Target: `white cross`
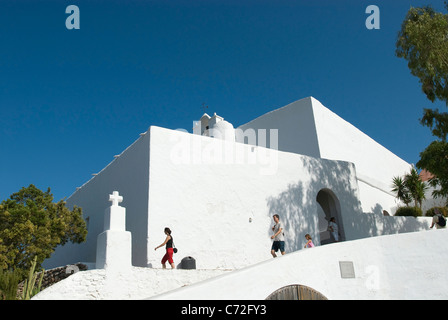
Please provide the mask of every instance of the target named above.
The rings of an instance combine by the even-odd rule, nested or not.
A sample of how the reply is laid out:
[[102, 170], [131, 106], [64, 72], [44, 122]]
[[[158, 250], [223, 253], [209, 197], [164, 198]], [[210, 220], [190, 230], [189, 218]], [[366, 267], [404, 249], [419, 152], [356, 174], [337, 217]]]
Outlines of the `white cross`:
[[110, 200], [112, 202], [112, 206], [118, 206], [119, 203], [123, 201], [123, 197], [119, 195], [119, 192], [117, 191], [113, 191], [113, 194], [109, 195], [109, 202]]

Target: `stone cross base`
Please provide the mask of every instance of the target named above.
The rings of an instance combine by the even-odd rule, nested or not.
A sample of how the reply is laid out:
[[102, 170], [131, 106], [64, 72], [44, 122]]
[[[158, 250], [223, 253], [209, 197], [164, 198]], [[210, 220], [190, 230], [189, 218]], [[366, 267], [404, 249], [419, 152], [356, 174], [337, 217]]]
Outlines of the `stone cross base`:
[[131, 254], [132, 250], [131, 243], [131, 232], [125, 231], [107, 230], [98, 235], [97, 240], [96, 269], [105, 269], [119, 271], [125, 271], [130, 269], [132, 265], [132, 258]]
[[109, 200], [113, 204], [105, 210], [104, 221], [104, 232], [98, 235], [97, 240], [96, 263], [96, 269], [106, 269], [116, 271], [126, 271], [131, 269], [132, 263], [132, 239], [131, 232], [126, 231], [126, 208], [119, 206], [119, 204], [123, 199], [116, 190], [109, 196]]

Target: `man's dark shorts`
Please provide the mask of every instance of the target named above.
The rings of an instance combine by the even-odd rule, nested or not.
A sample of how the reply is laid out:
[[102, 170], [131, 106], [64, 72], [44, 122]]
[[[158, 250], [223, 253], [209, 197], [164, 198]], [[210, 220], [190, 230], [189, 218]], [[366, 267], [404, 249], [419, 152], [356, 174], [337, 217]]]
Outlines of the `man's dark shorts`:
[[280, 250], [280, 252], [285, 252], [285, 242], [283, 241], [274, 241], [272, 245], [272, 246], [271, 250], [275, 252], [278, 252], [276, 251]]

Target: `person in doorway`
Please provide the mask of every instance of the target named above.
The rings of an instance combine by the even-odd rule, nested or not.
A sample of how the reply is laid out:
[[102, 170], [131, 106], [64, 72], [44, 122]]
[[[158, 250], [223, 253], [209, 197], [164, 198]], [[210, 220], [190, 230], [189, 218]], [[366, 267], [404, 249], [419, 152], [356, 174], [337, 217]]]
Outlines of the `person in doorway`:
[[176, 268], [175, 267], [173, 259], [173, 238], [171, 235], [171, 231], [167, 226], [164, 230], [166, 237], [165, 241], [160, 245], [155, 248], [155, 250], [156, 250], [161, 247], [166, 246], [166, 252], [164, 256], [161, 261], [162, 265], [162, 268], [166, 269], [166, 264], [167, 260], [170, 264], [172, 269]]
[[335, 241], [335, 242], [339, 242], [339, 238], [338, 225], [337, 225], [334, 217], [332, 217], [328, 225], [328, 229], [333, 237]]
[[307, 243], [305, 244], [304, 248], [310, 248], [315, 247], [312, 241], [312, 239], [310, 235], [308, 234], [306, 234], [305, 237], [307, 239]]
[[283, 228], [278, 214], [275, 214], [273, 217], [275, 224], [272, 228], [273, 233], [275, 234], [270, 237], [274, 240], [271, 249], [271, 253], [274, 258], [277, 257], [276, 253], [279, 249], [282, 255], [286, 254], [285, 253], [285, 245]]
[[432, 228], [436, 225], [436, 229], [441, 229], [446, 228], [446, 221], [443, 216], [440, 212], [439, 209], [435, 208], [434, 210], [434, 214], [430, 228]]

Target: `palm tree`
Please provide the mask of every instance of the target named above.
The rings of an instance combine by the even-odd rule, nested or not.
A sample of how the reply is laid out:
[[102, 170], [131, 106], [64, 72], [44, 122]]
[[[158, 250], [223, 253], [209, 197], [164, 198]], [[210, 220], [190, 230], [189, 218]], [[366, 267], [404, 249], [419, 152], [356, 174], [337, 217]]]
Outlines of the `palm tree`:
[[414, 201], [414, 206], [417, 207], [419, 195], [419, 187], [418, 187], [421, 183], [420, 177], [416, 169], [412, 168], [409, 174], [406, 174], [404, 178], [404, 183], [411, 197]]
[[409, 191], [405, 182], [400, 176], [396, 176], [395, 178], [394, 176], [392, 183], [392, 188], [393, 186], [392, 192], [396, 193], [396, 198], [406, 204], [407, 207], [412, 200]]
[[393, 186], [392, 192], [396, 193], [396, 197], [403, 202], [408, 206], [414, 200], [414, 207], [422, 207], [422, 202], [425, 198], [425, 192], [428, 188], [427, 184], [422, 181], [416, 169], [412, 168], [410, 172], [404, 176], [404, 178], [398, 176], [393, 178], [392, 188]]
[[422, 201], [426, 199], [426, 195], [425, 194], [427, 189], [429, 188], [427, 184], [424, 182], [420, 180], [419, 180], [417, 184], [415, 199], [417, 203], [418, 202], [420, 209], [422, 209]]

